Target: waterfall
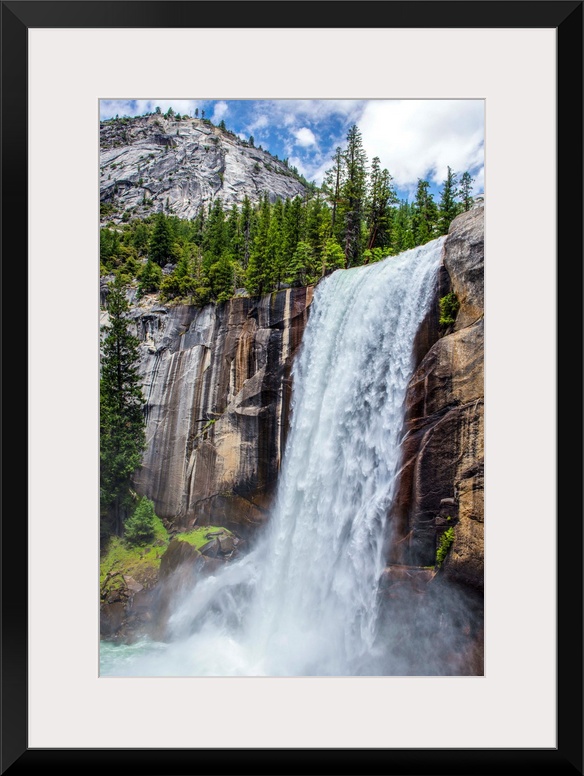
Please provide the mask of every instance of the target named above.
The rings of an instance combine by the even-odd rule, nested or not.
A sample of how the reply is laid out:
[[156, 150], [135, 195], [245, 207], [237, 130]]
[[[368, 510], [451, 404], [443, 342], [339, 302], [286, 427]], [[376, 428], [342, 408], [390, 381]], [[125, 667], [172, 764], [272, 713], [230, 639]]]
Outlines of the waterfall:
[[213, 576], [203, 579], [179, 599], [170, 621], [174, 640], [144, 652], [126, 646], [123, 661], [102, 666], [102, 672], [150, 675], [374, 675], [383, 663], [383, 646], [378, 637], [378, 584], [384, 565], [384, 548], [391, 539], [387, 519], [395, 489], [406, 390], [414, 366], [412, 353], [415, 336], [433, 298], [444, 237], [367, 267], [336, 271], [318, 284], [300, 351], [294, 363], [291, 421], [274, 508], [265, 532], [252, 552]]

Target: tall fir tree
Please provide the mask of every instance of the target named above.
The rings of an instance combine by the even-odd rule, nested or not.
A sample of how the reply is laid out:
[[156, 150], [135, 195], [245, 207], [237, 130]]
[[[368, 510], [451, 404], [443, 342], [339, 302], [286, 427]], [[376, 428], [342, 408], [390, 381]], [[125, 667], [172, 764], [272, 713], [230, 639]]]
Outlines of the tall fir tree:
[[413, 214], [413, 206], [406, 201], [402, 201], [396, 209], [392, 220], [391, 253], [395, 255], [415, 247], [415, 243], [412, 220]]
[[295, 253], [297, 245], [303, 238], [305, 217], [305, 213], [301, 198], [297, 196], [293, 199], [286, 202], [284, 210], [284, 228], [285, 232], [284, 239], [284, 249], [285, 261], [288, 267]]
[[326, 172], [322, 188], [327, 198], [331, 208], [331, 216], [330, 237], [340, 237], [340, 232], [338, 226], [337, 213], [340, 202], [344, 170], [342, 148], [338, 146], [332, 159], [334, 163], [333, 167]]
[[159, 212], [156, 216], [154, 228], [149, 245], [149, 257], [161, 267], [170, 261], [172, 257], [172, 234], [169, 220], [163, 212]]
[[304, 234], [305, 240], [311, 245], [311, 254], [316, 265], [321, 265], [321, 260], [325, 242], [330, 233], [330, 220], [331, 216], [325, 201], [322, 196], [318, 190], [315, 195], [305, 204], [305, 225]]
[[457, 193], [457, 176], [449, 165], [447, 168], [447, 176], [443, 183], [439, 208], [438, 228], [441, 235], [446, 235], [452, 221], [460, 212], [460, 208], [459, 204], [456, 200]]
[[272, 286], [275, 290], [279, 290], [282, 281], [285, 268], [284, 235], [284, 217], [283, 204], [281, 199], [277, 199], [271, 209], [271, 214], [268, 232], [268, 244], [267, 248], [268, 262], [271, 269], [270, 273]]
[[347, 136], [347, 145], [343, 154], [344, 166], [344, 181], [341, 191], [341, 210], [343, 221], [343, 240], [347, 268], [361, 263], [362, 245], [362, 224], [365, 203], [367, 175], [367, 160], [363, 145], [361, 133], [356, 124], [350, 127]]
[[422, 245], [437, 237], [438, 208], [434, 201], [433, 196], [429, 191], [429, 181], [418, 179], [415, 201], [413, 205], [412, 224], [415, 245]]
[[109, 320], [102, 328], [100, 391], [100, 498], [101, 532], [104, 537], [112, 533], [122, 536], [124, 522], [131, 510], [132, 502], [130, 489], [132, 476], [140, 464], [145, 442], [144, 400], [138, 368], [139, 358], [139, 340], [129, 332], [127, 316], [129, 307], [123, 282], [117, 276], [109, 286], [106, 304]]
[[247, 269], [250, 254], [254, 236], [254, 225], [255, 223], [253, 209], [249, 198], [246, 194], [241, 207], [240, 218], [240, 225], [239, 230], [241, 234], [242, 247], [239, 255], [236, 254], [236, 257], [240, 262], [244, 270]]
[[304, 241], [299, 241], [288, 265], [286, 281], [294, 286], [304, 286], [315, 282], [320, 269], [317, 265], [310, 244]]
[[209, 214], [204, 228], [203, 239], [204, 265], [207, 272], [212, 265], [219, 260], [226, 246], [226, 231], [225, 214], [221, 198], [217, 197], [209, 208]]
[[148, 250], [149, 238], [149, 230], [143, 222], [139, 222], [136, 226], [132, 235], [132, 243], [139, 256], [145, 256]]
[[234, 286], [234, 267], [233, 258], [228, 249], [226, 248], [217, 262], [212, 265], [209, 272], [209, 276], [211, 284], [212, 293], [217, 303], [222, 303], [229, 300], [233, 296]]
[[159, 289], [162, 279], [162, 268], [149, 257], [139, 273], [138, 296], [140, 298], [145, 294], [157, 291]]
[[391, 233], [391, 223], [392, 207], [398, 199], [391, 184], [392, 179], [387, 169], [381, 169], [379, 157], [375, 157], [372, 162], [369, 187], [369, 194], [366, 205], [366, 216], [368, 232], [367, 248], [371, 250], [376, 247], [389, 249]]
[[268, 197], [266, 194], [262, 199], [259, 211], [257, 228], [250, 254], [246, 275], [246, 289], [250, 295], [261, 295], [271, 289], [272, 273], [269, 258], [269, 232], [271, 209]]
[[467, 212], [473, 207], [474, 201], [472, 194], [472, 185], [474, 181], [469, 172], [465, 171], [461, 176], [460, 185], [458, 192], [463, 212]]
[[324, 242], [321, 258], [321, 277], [332, 271], [343, 268], [345, 263], [344, 251], [337, 241], [333, 238], [327, 238]]

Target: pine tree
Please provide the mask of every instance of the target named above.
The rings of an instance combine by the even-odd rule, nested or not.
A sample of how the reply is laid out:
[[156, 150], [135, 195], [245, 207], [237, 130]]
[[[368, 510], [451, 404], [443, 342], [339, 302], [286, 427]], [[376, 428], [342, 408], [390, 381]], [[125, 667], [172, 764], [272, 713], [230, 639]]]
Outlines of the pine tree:
[[286, 282], [296, 286], [304, 286], [315, 282], [317, 278], [316, 266], [313, 253], [309, 244], [304, 241], [300, 241], [297, 245], [288, 267], [288, 273], [286, 277]]
[[391, 185], [391, 177], [387, 169], [381, 170], [379, 157], [375, 157], [372, 162], [370, 180], [369, 195], [366, 206], [366, 218], [368, 230], [367, 248], [371, 250], [376, 247], [384, 248], [389, 247], [390, 239], [391, 206], [397, 201], [395, 192]]
[[470, 210], [474, 203], [474, 199], [472, 195], [472, 185], [474, 181], [469, 172], [465, 171], [461, 176], [460, 187], [458, 191], [458, 195], [460, 198], [463, 211], [466, 212]]
[[284, 211], [284, 228], [285, 232], [284, 241], [284, 250], [287, 264], [291, 260], [299, 241], [303, 240], [305, 215], [301, 198], [297, 196], [290, 200], [286, 201]]
[[248, 264], [254, 236], [254, 229], [255, 223], [253, 209], [250, 200], [246, 194], [241, 207], [239, 226], [239, 231], [241, 235], [241, 247], [238, 254], [236, 252], [236, 259], [246, 271]]
[[321, 271], [322, 277], [328, 272], [333, 271], [337, 269], [344, 268], [345, 262], [344, 252], [342, 248], [334, 238], [328, 238], [324, 244], [321, 260], [322, 267]]
[[331, 219], [331, 227], [330, 236], [338, 236], [339, 232], [337, 226], [337, 212], [340, 201], [341, 189], [343, 182], [343, 158], [341, 146], [336, 148], [335, 154], [333, 158], [334, 166], [326, 172], [323, 186], [323, 190], [330, 204], [332, 210]]
[[144, 401], [138, 369], [139, 353], [139, 340], [129, 332], [127, 317], [129, 307], [123, 282], [117, 276], [109, 286], [107, 298], [108, 323], [102, 327], [103, 337], [101, 352], [100, 404], [100, 504], [102, 536], [113, 532], [122, 536], [124, 522], [131, 504], [130, 488], [132, 475], [140, 464], [145, 442], [145, 424], [143, 410]]
[[271, 289], [272, 271], [269, 261], [269, 230], [271, 211], [269, 200], [266, 194], [262, 199], [256, 232], [250, 254], [246, 277], [246, 288], [250, 295], [261, 295]]
[[212, 265], [219, 260], [226, 246], [226, 230], [225, 215], [221, 198], [217, 197], [210, 206], [209, 213], [205, 226], [203, 234], [204, 267], [207, 272]]
[[139, 274], [138, 297], [140, 297], [147, 293], [154, 292], [159, 289], [162, 278], [162, 271], [159, 265], [153, 262], [150, 256]]
[[418, 179], [415, 201], [413, 206], [412, 223], [415, 245], [423, 245], [438, 236], [436, 232], [438, 217], [438, 209], [432, 195], [429, 191], [429, 181]]
[[324, 243], [330, 231], [330, 214], [326, 205], [318, 191], [315, 196], [305, 204], [305, 240], [311, 245], [311, 252], [316, 263], [320, 266]]
[[169, 220], [163, 212], [159, 212], [156, 217], [155, 224], [149, 247], [149, 257], [161, 267], [170, 261], [172, 256], [172, 235]]
[[192, 222], [192, 239], [195, 244], [201, 246], [203, 242], [203, 238], [206, 220], [205, 208], [201, 206]]
[[282, 199], [277, 199], [271, 209], [270, 222], [268, 232], [268, 244], [267, 248], [268, 264], [270, 268], [270, 280], [272, 288], [279, 290], [283, 277], [285, 269], [284, 232], [284, 216]]
[[125, 525], [124, 537], [129, 544], [139, 546], [147, 543], [153, 540], [155, 536], [156, 524], [156, 519], [154, 503], [146, 497], [142, 497], [132, 515], [127, 521]]
[[141, 256], [145, 255], [148, 249], [149, 241], [149, 234], [148, 229], [143, 222], [139, 222], [136, 226], [132, 236], [132, 243], [139, 255]]
[[447, 170], [447, 176], [443, 184], [439, 208], [439, 213], [438, 226], [440, 234], [446, 235], [452, 221], [460, 211], [459, 205], [456, 201], [457, 191], [457, 176], [448, 165]]
[[233, 296], [234, 278], [234, 272], [233, 259], [227, 248], [222, 254], [219, 260], [212, 265], [209, 272], [209, 276], [211, 283], [212, 293], [218, 303], [226, 302]]
[[362, 137], [357, 125], [352, 125], [347, 134], [347, 146], [343, 154], [344, 166], [344, 183], [341, 190], [341, 207], [343, 222], [343, 238], [346, 262], [346, 266], [350, 267], [361, 263], [362, 246], [361, 232], [366, 192], [366, 167], [367, 161], [365, 152], [363, 148]]
[[412, 221], [412, 217], [413, 207], [406, 201], [402, 201], [399, 205], [394, 214], [392, 223], [391, 240], [391, 253], [395, 255], [415, 247], [415, 242]]
[[233, 204], [227, 216], [225, 226], [225, 243], [230, 249], [235, 246], [240, 246], [239, 221], [239, 212], [236, 205]]

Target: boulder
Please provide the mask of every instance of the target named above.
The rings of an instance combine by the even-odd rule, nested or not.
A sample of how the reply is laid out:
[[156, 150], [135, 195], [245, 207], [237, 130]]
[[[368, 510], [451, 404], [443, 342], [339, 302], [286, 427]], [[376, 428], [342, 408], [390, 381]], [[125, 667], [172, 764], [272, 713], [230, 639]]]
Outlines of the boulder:
[[187, 542], [174, 538], [170, 542], [165, 552], [162, 556], [159, 573], [160, 580], [164, 580], [175, 574], [179, 569], [183, 572], [193, 573], [203, 566], [200, 552], [193, 546]]

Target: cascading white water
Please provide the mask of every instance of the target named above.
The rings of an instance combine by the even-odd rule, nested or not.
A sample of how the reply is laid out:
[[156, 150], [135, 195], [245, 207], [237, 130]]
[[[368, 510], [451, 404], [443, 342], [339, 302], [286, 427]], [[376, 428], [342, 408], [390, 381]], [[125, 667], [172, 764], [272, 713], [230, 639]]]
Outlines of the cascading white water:
[[380, 660], [376, 631], [378, 608], [378, 583], [384, 563], [382, 548], [387, 539], [386, 517], [393, 497], [406, 388], [413, 369], [412, 349], [415, 335], [432, 299], [444, 237], [371, 266], [337, 271], [318, 284], [300, 352], [294, 364], [291, 427], [283, 460], [276, 503], [265, 535], [252, 553], [199, 583], [178, 601], [171, 623], [175, 640], [167, 645], [102, 649], [102, 674], [136, 675], [359, 675], [377, 673]]

